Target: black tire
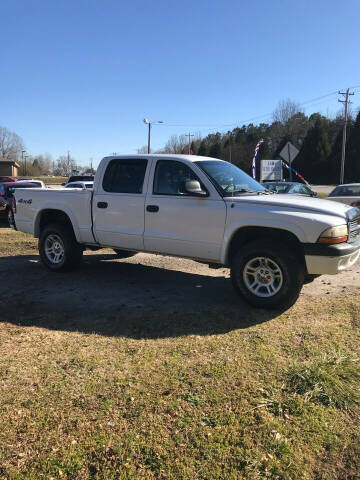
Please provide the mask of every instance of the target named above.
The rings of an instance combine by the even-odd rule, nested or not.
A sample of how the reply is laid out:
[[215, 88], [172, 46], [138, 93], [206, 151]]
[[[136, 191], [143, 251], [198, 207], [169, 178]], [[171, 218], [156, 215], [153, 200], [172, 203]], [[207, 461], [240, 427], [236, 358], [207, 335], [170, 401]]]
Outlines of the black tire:
[[[276, 243], [270, 240], [259, 240], [248, 244], [241, 248], [234, 256], [231, 265], [231, 280], [236, 291], [249, 303], [254, 306], [267, 309], [285, 309], [289, 308], [294, 304], [298, 297], [304, 282], [305, 271], [303, 262], [289, 246], [283, 243]], [[274, 291], [269, 292], [267, 286], [263, 282], [270, 282], [273, 280], [272, 286], [268, 288]], [[268, 258], [267, 264], [257, 258]], [[260, 285], [256, 295], [250, 288], [256, 289]], [[258, 262], [259, 267], [255, 268]], [[249, 272], [254, 269], [254, 273]]]
[[117, 254], [118, 258], [128, 258], [133, 256], [136, 255], [136, 252], [125, 250], [117, 249], [113, 249], [116, 254]]
[[9, 226], [12, 227], [10, 226], [14, 225], [14, 215], [12, 209], [9, 207], [6, 212], [7, 216], [7, 221]]
[[[42, 263], [51, 271], [60, 272], [70, 271], [78, 265], [82, 259], [83, 249], [77, 242], [73, 232], [71, 228], [62, 224], [48, 224], [41, 232], [39, 242], [39, 252]], [[49, 246], [51, 246], [51, 241], [54, 247], [59, 243], [59, 248], [56, 250], [64, 252], [63, 253], [60, 260], [56, 262], [50, 260], [51, 254], [47, 253]], [[59, 254], [54, 252], [54, 256]], [[53, 238], [55, 241], [52, 242]]]
[[320, 277], [322, 275], [314, 274], [306, 274], [304, 280], [304, 284], [308, 284], [313, 282], [316, 278]]

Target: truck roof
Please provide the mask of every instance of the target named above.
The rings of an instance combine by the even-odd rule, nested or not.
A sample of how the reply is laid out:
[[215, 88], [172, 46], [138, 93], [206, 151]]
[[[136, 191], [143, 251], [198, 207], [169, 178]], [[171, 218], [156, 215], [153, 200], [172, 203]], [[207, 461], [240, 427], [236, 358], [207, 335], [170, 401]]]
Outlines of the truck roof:
[[149, 159], [154, 158], [159, 159], [157, 158], [180, 160], [186, 160], [191, 162], [204, 161], [224, 161], [216, 158], [193, 155], [177, 154], [131, 154], [125, 155], [117, 155], [104, 157], [107, 159], [120, 159], [124, 158], [129, 159]]

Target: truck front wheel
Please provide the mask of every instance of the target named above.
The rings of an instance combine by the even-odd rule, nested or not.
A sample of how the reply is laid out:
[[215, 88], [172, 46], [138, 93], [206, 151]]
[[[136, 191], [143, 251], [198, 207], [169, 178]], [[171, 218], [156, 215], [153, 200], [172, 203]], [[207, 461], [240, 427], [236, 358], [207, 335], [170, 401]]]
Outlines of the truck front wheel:
[[72, 229], [65, 225], [61, 224], [49, 224], [42, 230], [39, 241], [39, 253], [43, 264], [52, 271], [62, 272], [71, 270], [77, 266], [81, 260], [83, 251], [82, 247], [77, 243]]
[[269, 309], [285, 309], [290, 307], [294, 304], [298, 297], [304, 282], [304, 266], [299, 257], [286, 244], [278, 243], [268, 240], [259, 240], [244, 246], [234, 255], [231, 267], [231, 277], [234, 288], [247, 302], [257, 307]]

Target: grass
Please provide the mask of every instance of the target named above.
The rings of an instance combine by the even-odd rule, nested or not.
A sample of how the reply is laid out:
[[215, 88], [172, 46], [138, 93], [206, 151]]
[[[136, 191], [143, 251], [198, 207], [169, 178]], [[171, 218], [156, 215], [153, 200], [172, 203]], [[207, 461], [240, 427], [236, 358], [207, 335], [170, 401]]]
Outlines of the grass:
[[[68, 179], [68, 177], [64, 177], [58, 176], [60, 177], [30, 177], [32, 178], [43, 181], [46, 185], [61, 185], [62, 183], [66, 183]], [[26, 177], [21, 177], [24, 178], [28, 178]]]
[[[360, 311], [357, 299], [345, 297], [300, 301], [290, 310], [268, 321], [222, 334], [163, 336], [158, 338], [86, 334], [69, 329], [55, 330], [25, 325], [15, 314], [12, 321], [0, 322], [0, 479], [189, 479], [355, 480], [360, 470], [359, 425], [359, 339]], [[26, 255], [35, 253], [36, 241], [25, 235], [0, 228], [0, 255]], [[227, 313], [222, 310], [207, 313], [211, 322]], [[162, 320], [147, 312], [149, 327]], [[108, 316], [105, 311], [96, 321], [105, 322]], [[171, 321], [185, 322], [180, 314]], [[114, 323], [122, 313], [112, 313]], [[51, 317], [61, 313], [44, 312]]]

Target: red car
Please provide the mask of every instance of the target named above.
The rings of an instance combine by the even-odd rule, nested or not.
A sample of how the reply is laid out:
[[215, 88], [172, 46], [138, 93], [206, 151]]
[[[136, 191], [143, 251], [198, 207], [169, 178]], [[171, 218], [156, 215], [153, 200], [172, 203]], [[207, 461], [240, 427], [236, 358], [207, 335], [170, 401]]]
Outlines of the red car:
[[0, 183], [16, 182], [18, 180], [14, 177], [4, 176], [0, 176]]
[[0, 183], [0, 217], [6, 217], [10, 226], [14, 224], [14, 204], [15, 200], [13, 196], [13, 193], [16, 188], [44, 188], [42, 183], [34, 181], [32, 182], [17, 182], [8, 182]]

